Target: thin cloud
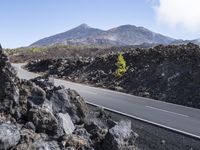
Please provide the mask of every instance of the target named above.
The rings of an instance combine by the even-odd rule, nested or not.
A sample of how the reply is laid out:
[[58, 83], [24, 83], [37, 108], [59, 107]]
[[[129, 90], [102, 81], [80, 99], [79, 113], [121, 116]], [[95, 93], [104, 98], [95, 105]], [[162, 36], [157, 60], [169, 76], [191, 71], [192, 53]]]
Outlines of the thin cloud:
[[159, 24], [164, 24], [169, 26], [172, 28], [179, 28], [192, 32], [196, 32], [200, 31], [200, 0], [159, 0], [159, 3], [153, 6], [156, 13], [156, 17]]

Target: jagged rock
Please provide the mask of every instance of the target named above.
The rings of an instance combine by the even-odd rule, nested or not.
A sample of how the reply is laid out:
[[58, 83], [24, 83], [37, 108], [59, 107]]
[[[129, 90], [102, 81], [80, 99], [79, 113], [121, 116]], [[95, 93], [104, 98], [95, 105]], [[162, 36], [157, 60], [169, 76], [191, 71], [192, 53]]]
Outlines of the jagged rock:
[[16, 150], [28, 150], [33, 142], [40, 140], [41, 138], [40, 134], [35, 133], [33, 130], [23, 128], [20, 132], [21, 138], [19, 143], [16, 148]]
[[11, 123], [16, 124], [16, 120], [9, 114], [3, 112], [1, 113], [0, 114], [0, 124], [7, 123]]
[[47, 92], [49, 90], [53, 90], [54, 86], [54, 80], [52, 79], [51, 81], [49, 77], [48, 79], [48, 76], [40, 76], [38, 77], [37, 77], [33, 79], [30, 80], [40, 87], [45, 91]]
[[77, 111], [77, 115], [81, 118], [84, 118], [87, 114], [89, 111], [88, 107], [87, 107], [86, 103], [83, 99], [75, 90], [70, 90], [69, 88], [68, 93], [70, 100], [70, 102], [74, 104], [72, 105], [76, 107], [72, 108], [75, 109]]
[[71, 134], [72, 134], [73, 130], [74, 132], [75, 127], [72, 121], [70, 116], [66, 113], [66, 114], [59, 113], [58, 116], [59, 120], [58, 118], [59, 122], [59, 127], [60, 125], [63, 129], [66, 135]]
[[44, 91], [40, 88], [36, 86], [33, 88], [32, 88], [31, 92], [31, 96], [28, 97], [28, 101], [29, 99], [30, 103], [34, 103], [31, 105], [39, 105], [43, 104], [46, 98], [46, 95]]
[[85, 140], [86, 138], [88, 142], [92, 144], [92, 142], [90, 138], [91, 137], [91, 133], [90, 135], [85, 128], [77, 128], [74, 132], [74, 134], [78, 135], [84, 138]]
[[28, 110], [32, 108], [36, 108], [39, 104], [41, 107], [46, 99], [46, 94], [41, 88], [37, 86], [33, 83], [29, 81], [23, 80], [20, 83], [20, 94], [19, 99], [20, 107], [18, 107], [18, 109], [21, 114], [23, 118], [26, 118], [28, 113]]
[[[61, 90], [57, 90], [53, 92], [51, 97], [50, 100], [52, 104], [54, 113], [60, 113], [58, 112], [63, 113], [71, 113], [72, 110], [71, 110], [72, 108], [69, 97], [68, 96], [68, 91], [65, 89], [59, 89]], [[73, 114], [69, 114], [71, 115]]]
[[28, 117], [31, 122], [35, 125], [37, 133], [38, 132], [43, 132], [51, 135], [56, 134], [58, 127], [58, 121], [51, 111], [49, 109], [45, 108], [38, 108], [36, 109], [30, 109], [29, 112], [29, 117]]
[[[19, 90], [17, 86], [17, 85], [19, 82], [18, 78], [16, 76], [16, 72], [11, 66], [8, 62], [7, 58], [1, 51], [0, 56], [0, 81], [1, 85], [0, 90], [0, 103], [1, 103], [0, 107], [0, 111], [10, 111], [14, 108], [13, 107], [19, 104]], [[13, 112], [12, 112], [13, 114], [15, 113]]]
[[105, 150], [135, 150], [134, 142], [138, 136], [135, 132], [132, 131], [131, 126], [131, 122], [129, 121], [122, 121], [110, 129], [106, 136], [104, 140], [103, 146]]
[[51, 97], [50, 100], [51, 101], [54, 113], [60, 113], [58, 112], [65, 113], [69, 113], [69, 114], [74, 122], [78, 122], [81, 119], [85, 117], [86, 113], [89, 111], [87, 106], [83, 99], [74, 91], [72, 90], [61, 89], [53, 92]]
[[17, 127], [11, 124], [9, 124], [3, 123], [5, 124], [1, 124], [0, 127], [0, 149], [2, 150], [6, 150], [13, 147], [17, 145], [20, 140], [20, 133], [18, 129], [16, 128]]
[[28, 122], [22, 127], [28, 129], [35, 131], [36, 130], [35, 126], [32, 122]]
[[60, 146], [59, 146], [58, 142], [54, 141], [37, 141], [33, 143], [28, 150], [60, 150]]
[[83, 150], [94, 150], [94, 149], [90, 147], [90, 145], [87, 140], [80, 136], [72, 134], [73, 135], [66, 136], [65, 138], [62, 142], [63, 146], [64, 144], [64, 147], [68, 148], [67, 147]]
[[89, 132], [91, 134], [91, 138], [94, 142], [96, 144], [103, 142], [102, 141], [105, 137], [108, 131], [109, 127], [107, 123], [107, 118], [103, 117], [104, 116], [99, 116], [99, 113], [95, 113], [91, 112], [92, 113], [88, 114], [84, 121], [85, 122], [84, 126], [88, 133]]
[[108, 119], [107, 121], [108, 127], [109, 129], [115, 126], [116, 124], [117, 126], [117, 122], [111, 119]]

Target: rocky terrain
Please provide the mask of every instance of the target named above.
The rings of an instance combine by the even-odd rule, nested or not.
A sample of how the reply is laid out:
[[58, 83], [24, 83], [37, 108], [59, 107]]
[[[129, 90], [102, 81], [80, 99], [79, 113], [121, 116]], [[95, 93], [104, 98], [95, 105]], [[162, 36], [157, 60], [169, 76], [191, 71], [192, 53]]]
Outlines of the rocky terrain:
[[99, 111], [95, 112], [89, 110], [85, 102], [77, 92], [73, 90], [66, 89], [62, 87], [56, 87], [46, 77], [40, 77], [30, 80], [32, 81], [21, 80], [16, 76], [16, 72], [11, 66], [6, 55], [3, 53], [0, 47], [0, 84], [1, 82], [0, 91], [0, 149], [5, 150], [9, 149], [16, 150], [94, 150], [136, 150], [138, 149], [134, 144], [138, 134], [132, 131], [130, 121], [126, 121], [114, 122], [101, 108]]
[[137, 27], [133, 25], [124, 25], [114, 28], [107, 30], [102, 30], [90, 27], [85, 24], [83, 24], [79, 26], [68, 31], [51, 36], [37, 41], [30, 45], [33, 46], [40, 46], [61, 45], [88, 45], [92, 46], [96, 45], [103, 46], [112, 46], [133, 45], [139, 45], [144, 43], [153, 44], [151, 43], [164, 44], [169, 44], [174, 41], [175, 41], [175, 39], [156, 33], [149, 30], [143, 27]]
[[133, 50], [137, 48], [149, 48], [157, 45], [155, 44], [146, 44], [148, 43], [145, 44], [132, 46], [104, 47], [99, 47], [79, 46], [69, 46], [59, 45], [55, 46], [39, 47], [25, 47], [13, 49], [5, 49], [6, 54], [10, 57], [9, 58], [10, 62], [14, 62], [17, 63], [22, 62], [27, 62], [40, 59], [53, 59], [66, 58], [78, 60], [81, 57], [85, 58], [89, 57], [93, 57], [105, 55], [108, 55], [109, 53], [124, 52], [128, 50], [129, 51]]
[[123, 55], [126, 61], [129, 70], [121, 78], [116, 78], [113, 73], [116, 69], [117, 54], [110, 54], [99, 57], [87, 59], [79, 58], [78, 60], [66, 59], [49, 59], [30, 62], [26, 67], [29, 71], [46, 73], [53, 76], [77, 82], [79, 82], [116, 90], [140, 96], [146, 97], [178, 104], [196, 108], [200, 108], [200, 47], [194, 44], [190, 43], [186, 45], [174, 46], [164, 46], [160, 45], [153, 48], [145, 49], [135, 49], [124, 53]]

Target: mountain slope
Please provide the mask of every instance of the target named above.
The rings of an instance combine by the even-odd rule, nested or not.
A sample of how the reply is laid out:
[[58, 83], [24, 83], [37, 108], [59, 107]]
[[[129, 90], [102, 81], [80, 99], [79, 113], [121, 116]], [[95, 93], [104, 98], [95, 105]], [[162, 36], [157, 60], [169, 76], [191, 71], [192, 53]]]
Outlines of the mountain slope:
[[70, 45], [70, 43], [67, 43], [67, 39], [76, 39], [90, 36], [104, 32], [103, 30], [95, 29], [90, 27], [85, 24], [81, 24], [81, 25], [68, 31], [58, 34], [42, 39], [37, 41], [30, 46], [41, 46], [52, 45], [59, 44]]
[[196, 39], [192, 40], [176, 40], [171, 43], [173, 45], [178, 45], [185, 44], [185, 45], [189, 43], [193, 43], [199, 45], [200, 45], [200, 39]]
[[90, 27], [86, 24], [82, 24], [82, 25], [65, 32], [48, 37], [35, 42], [30, 46], [46, 46], [59, 44], [66, 45], [105, 45], [109, 46], [118, 45], [139, 45], [144, 43], [148, 43], [150, 44], [154, 43], [161, 44], [169, 44], [175, 40], [173, 39], [153, 32], [143, 27], [137, 27], [133, 25], [125, 25], [114, 28], [111, 29], [106, 31]]
[[155, 33], [143, 27], [138, 27], [131, 25], [124, 25], [122, 26], [108, 30], [107, 32], [107, 36], [108, 40], [111, 36], [112, 38], [112, 39], [116, 40], [124, 45], [139, 45], [145, 43], [149, 43], [149, 44], [153, 43], [164, 44], [168, 44], [175, 40], [174, 39], [164, 36], [160, 34]]

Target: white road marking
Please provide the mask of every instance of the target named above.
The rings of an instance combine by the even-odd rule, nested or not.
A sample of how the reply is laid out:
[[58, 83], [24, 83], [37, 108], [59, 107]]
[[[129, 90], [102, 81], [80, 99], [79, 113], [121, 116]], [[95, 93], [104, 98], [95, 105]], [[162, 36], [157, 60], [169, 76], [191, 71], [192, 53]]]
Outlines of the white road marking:
[[145, 107], [149, 107], [148, 108], [157, 110], [169, 113], [181, 116], [185, 117], [189, 117], [189, 116], [182, 114], [169, 111], [162, 109], [161, 109], [154, 107], [149, 106], [145, 106]]
[[[143, 119], [139, 117], [128, 114], [115, 110], [111, 109], [107, 107], [103, 106], [104, 109], [108, 110], [112, 112], [120, 114], [126, 116], [130, 117], [134, 119], [137, 119], [144, 122], [158, 126], [174, 131], [183, 134], [198, 138], [199, 140], [200, 138], [200, 136], [198, 135], [193, 134], [182, 130], [178, 130], [178, 129], [163, 125], [163, 124], [156, 123], [149, 120]], [[86, 85], [87, 86], [87, 87], [96, 89], [105, 91], [119, 94], [133, 97], [137, 97], [138, 96], [131, 95], [124, 93], [122, 93], [118, 92], [105, 89], [93, 87], [91, 87], [88, 85]], [[151, 109], [156, 109], [167, 112], [179, 115], [186, 117], [190, 117], [182, 114], [180, 114], [173, 112], [172, 112], [165, 110], [160, 109], [149, 106], [145, 106], [147, 107], [151, 107]], [[102, 107], [102, 106], [86, 101], [88, 104], [99, 107]], [[155, 102], [165, 103], [167, 102], [163, 102], [151, 99], [147, 99]], [[177, 106], [182, 107], [184, 107], [188, 109], [195, 109], [193, 108], [182, 106], [177, 105]], [[74, 85], [80, 85], [85, 86], [85, 85], [81, 84], [74, 83]], [[19, 67], [20, 69], [18, 70], [24, 70], [20, 67], [23, 65], [20, 65]], [[57, 81], [61, 81], [63, 82], [64, 80], [59, 80]], [[169, 105], [176, 105], [174, 104], [170, 104], [169, 102]], [[34, 74], [38, 76], [40, 75], [38, 74]], [[68, 83], [72, 83], [74, 82], [70, 82]], [[68, 80], [67, 82], [65, 81], [67, 84]], [[32, 72], [31, 74], [33, 74]], [[56, 78], [55, 80], [57, 80]], [[138, 98], [140, 98], [139, 96]], [[146, 99], [145, 97], [144, 99]]]
[[191, 136], [192, 137], [196, 137], [194, 138], [200, 139], [200, 136], [198, 135], [193, 134], [182, 130], [177, 129], [172, 127], [166, 126], [162, 124], [156, 123], [149, 120], [144, 119], [136, 116], [121, 112], [107, 107], [96, 104], [86, 101], [86, 103], [97, 107], [102, 107], [106, 110], [116, 113], [120, 114], [121, 115], [127, 116], [131, 118], [135, 119], [151, 124], [161, 127], [165, 128], [169, 130], [173, 130], [172, 131], [187, 135]]

